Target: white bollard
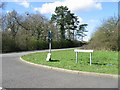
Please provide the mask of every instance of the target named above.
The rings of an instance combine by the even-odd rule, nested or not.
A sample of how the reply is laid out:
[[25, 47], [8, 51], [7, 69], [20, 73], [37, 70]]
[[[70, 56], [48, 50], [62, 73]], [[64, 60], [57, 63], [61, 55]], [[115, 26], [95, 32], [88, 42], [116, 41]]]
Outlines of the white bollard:
[[51, 53], [48, 53], [47, 56], [46, 61], [50, 61], [51, 57]]
[[0, 90], [2, 90], [2, 87], [0, 87]]

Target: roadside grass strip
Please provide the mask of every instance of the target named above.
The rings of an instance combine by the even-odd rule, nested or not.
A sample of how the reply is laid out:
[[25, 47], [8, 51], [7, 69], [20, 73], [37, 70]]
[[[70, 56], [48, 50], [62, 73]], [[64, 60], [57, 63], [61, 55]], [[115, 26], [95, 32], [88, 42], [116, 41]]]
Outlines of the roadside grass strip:
[[84, 72], [90, 72], [97, 73], [108, 74], [117, 75], [118, 73], [118, 52], [112, 51], [94, 51], [92, 57], [92, 64], [90, 67], [89, 62], [90, 62], [89, 59], [89, 53], [79, 53], [78, 56], [78, 63], [74, 62], [76, 61], [75, 54], [74, 50], [73, 49], [71, 50], [57, 51], [53, 51], [52, 54], [52, 60], [48, 62], [46, 61], [46, 57], [48, 52], [40, 52], [28, 54], [21, 57], [24, 60], [28, 62], [29, 62], [39, 65], [39, 64], [42, 65], [53, 67], [61, 68], [69, 70], [72, 70]]

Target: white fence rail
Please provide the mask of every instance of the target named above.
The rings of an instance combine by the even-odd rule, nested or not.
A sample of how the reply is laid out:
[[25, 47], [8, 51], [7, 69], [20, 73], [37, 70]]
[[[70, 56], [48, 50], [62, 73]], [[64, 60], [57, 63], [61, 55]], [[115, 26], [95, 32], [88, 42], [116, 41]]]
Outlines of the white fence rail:
[[81, 52], [86, 52], [90, 53], [90, 66], [92, 63], [92, 56], [93, 50], [85, 50], [75, 49], [74, 52], [76, 52], [76, 63], [78, 63], [78, 53]]

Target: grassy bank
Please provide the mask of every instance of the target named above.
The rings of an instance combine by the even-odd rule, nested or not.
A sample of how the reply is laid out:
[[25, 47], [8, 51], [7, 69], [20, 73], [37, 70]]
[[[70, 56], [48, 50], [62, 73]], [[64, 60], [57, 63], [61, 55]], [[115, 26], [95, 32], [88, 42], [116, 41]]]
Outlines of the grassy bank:
[[113, 51], [94, 51], [93, 53], [92, 62], [92, 66], [89, 65], [89, 53], [79, 53], [78, 56], [78, 62], [76, 65], [75, 60], [76, 60], [75, 58], [75, 54], [74, 50], [66, 50], [64, 51], [56, 51], [52, 52], [52, 61], [48, 62], [46, 60], [47, 52], [34, 53], [23, 56], [22, 57], [24, 60], [38, 64], [46, 65], [56, 67], [68, 69], [81, 71], [94, 72], [100, 73], [113, 74], [118, 74], [118, 53]]

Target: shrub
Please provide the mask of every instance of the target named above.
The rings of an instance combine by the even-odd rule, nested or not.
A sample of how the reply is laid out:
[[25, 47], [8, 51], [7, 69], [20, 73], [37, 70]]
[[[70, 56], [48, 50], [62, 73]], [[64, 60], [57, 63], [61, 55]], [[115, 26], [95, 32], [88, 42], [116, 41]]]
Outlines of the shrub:
[[118, 28], [116, 23], [118, 19], [116, 17], [112, 17], [108, 19], [103, 22], [101, 26], [99, 26], [97, 30], [93, 35], [91, 40], [88, 46], [86, 47], [90, 48], [102, 50], [118, 50], [118, 36], [119, 38], [118, 34], [119, 36], [118, 32]]
[[36, 39], [33, 37], [32, 38], [28, 40], [28, 46], [27, 44], [28, 50], [36, 50], [37, 48], [37, 43], [38, 43]]
[[14, 40], [10, 37], [4, 36], [4, 38], [2, 40], [2, 52], [12, 52], [17, 50], [15, 50], [16, 48], [16, 44]]
[[38, 45], [37, 49], [40, 50], [44, 49], [48, 49], [48, 42], [47, 41], [39, 40], [37, 44], [38, 44], [37, 47]]

